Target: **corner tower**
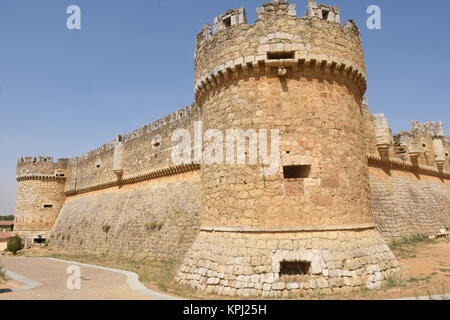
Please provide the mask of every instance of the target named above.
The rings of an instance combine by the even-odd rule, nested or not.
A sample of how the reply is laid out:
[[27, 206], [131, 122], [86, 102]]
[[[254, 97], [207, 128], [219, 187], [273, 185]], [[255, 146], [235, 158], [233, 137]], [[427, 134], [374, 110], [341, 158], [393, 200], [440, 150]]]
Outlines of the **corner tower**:
[[15, 226], [14, 233], [17, 234], [25, 240], [25, 245], [44, 242], [50, 230], [53, 226], [65, 200], [64, 188], [66, 179], [67, 159], [61, 159], [54, 163], [52, 157], [40, 157], [38, 158], [27, 157], [19, 159], [17, 165], [16, 178], [18, 182], [15, 215]]
[[203, 133], [212, 128], [224, 131], [235, 128], [247, 130], [279, 129], [280, 165], [275, 175], [262, 175], [260, 161], [255, 165], [203, 164], [201, 168], [203, 186], [201, 232], [180, 269], [177, 279], [208, 292], [228, 295], [277, 297], [300, 292], [320, 290], [337, 291], [360, 286], [377, 287], [386, 276], [398, 266], [396, 259], [376, 230], [370, 208], [368, 166], [363, 124], [362, 101], [366, 87], [365, 67], [359, 30], [351, 20], [340, 26], [339, 8], [308, 2], [306, 17], [298, 18], [295, 5], [284, 1], [272, 1], [257, 9], [257, 22], [253, 25], [247, 25], [244, 9], [231, 10], [215, 19], [214, 33], [207, 24], [197, 37], [195, 56], [195, 95], [197, 104], [202, 108]]

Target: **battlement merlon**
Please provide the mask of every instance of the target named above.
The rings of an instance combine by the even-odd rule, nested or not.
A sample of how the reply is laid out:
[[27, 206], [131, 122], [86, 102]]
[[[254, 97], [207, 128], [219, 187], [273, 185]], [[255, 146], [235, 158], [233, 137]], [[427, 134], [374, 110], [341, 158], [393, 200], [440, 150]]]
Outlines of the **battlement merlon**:
[[391, 131], [389, 127], [388, 121], [383, 114], [374, 114], [373, 117], [373, 121], [375, 128], [376, 142], [379, 153], [382, 158], [389, 158], [389, 148], [391, 145], [392, 139], [392, 135]]
[[68, 164], [69, 159], [58, 159], [57, 162], [53, 162], [53, 157], [47, 156], [41, 156], [37, 157], [22, 157], [18, 159], [16, 171], [16, 175], [17, 179], [25, 177], [57, 177], [61, 178], [65, 177], [66, 171]]
[[291, 4], [290, 5], [288, 1], [274, 1], [270, 2], [267, 2], [263, 4], [263, 6], [256, 9], [257, 19], [257, 21], [263, 19], [267, 15], [286, 15], [294, 17], [297, 17], [296, 6], [295, 4]]
[[412, 121], [411, 124], [411, 132], [419, 131], [423, 131], [428, 133], [429, 134], [434, 137], [445, 137], [444, 133], [443, 124], [441, 121], [436, 122], [432, 122], [420, 123], [417, 121]]
[[323, 4], [318, 4], [314, 1], [312, 0], [308, 0], [306, 16], [311, 17], [317, 17], [326, 21], [340, 23], [340, 15], [339, 8], [335, 6], [331, 6]]
[[246, 24], [247, 22], [246, 14], [245, 10], [242, 6], [241, 8], [228, 10], [226, 13], [214, 19], [214, 34], [220, 32], [220, 31], [239, 24]]

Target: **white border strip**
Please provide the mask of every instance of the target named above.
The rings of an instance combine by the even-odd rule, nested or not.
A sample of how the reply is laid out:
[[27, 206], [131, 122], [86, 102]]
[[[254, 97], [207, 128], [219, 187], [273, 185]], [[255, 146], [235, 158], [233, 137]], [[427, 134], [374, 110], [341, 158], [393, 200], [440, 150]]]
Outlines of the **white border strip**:
[[34, 289], [41, 286], [42, 284], [38, 282], [29, 279], [25, 277], [11, 271], [6, 270], [5, 276], [6, 274], [6, 276], [15, 280], [23, 283], [26, 284], [25, 286], [18, 288], [11, 289], [12, 292], [16, 291], [29, 290]]

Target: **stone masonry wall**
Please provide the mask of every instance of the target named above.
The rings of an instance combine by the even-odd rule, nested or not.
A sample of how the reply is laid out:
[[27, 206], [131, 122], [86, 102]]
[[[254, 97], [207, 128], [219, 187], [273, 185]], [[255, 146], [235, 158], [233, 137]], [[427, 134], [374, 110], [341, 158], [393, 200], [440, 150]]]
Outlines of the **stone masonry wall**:
[[18, 194], [26, 194], [27, 198], [21, 197], [16, 200], [15, 227], [16, 230], [29, 231], [48, 230], [52, 227], [55, 220], [64, 203], [65, 196], [63, 192], [64, 188], [64, 181], [56, 180], [51, 181], [44, 179], [23, 180], [18, 186]]
[[[201, 167], [204, 189], [202, 208], [202, 226], [231, 226], [278, 227], [356, 224], [373, 222], [370, 212], [366, 146], [361, 103], [365, 86], [365, 70], [359, 30], [355, 25], [345, 25], [315, 17], [297, 17], [295, 6], [285, 1], [272, 1], [257, 9], [258, 17], [254, 25], [247, 24], [244, 10], [231, 10], [215, 19], [215, 26], [222, 20], [222, 27], [212, 33], [205, 27], [197, 38], [195, 60], [196, 102], [202, 109], [203, 132], [216, 128], [224, 132], [232, 127], [245, 130], [279, 129], [281, 163], [274, 175], [261, 175], [261, 160], [256, 165], [234, 166], [220, 163]], [[293, 181], [284, 178], [283, 166], [310, 166], [310, 173]]]
[[388, 170], [374, 167], [370, 167], [370, 176], [372, 211], [374, 216], [377, 228], [380, 233], [386, 241], [398, 240], [415, 235], [434, 235], [439, 234], [439, 229], [445, 229], [450, 227], [450, 179], [442, 179], [435, 177], [399, 170]]
[[[349, 291], [356, 287], [364, 286], [370, 289], [380, 288], [382, 281], [398, 270], [398, 262], [379, 234], [373, 230], [272, 233], [201, 232], [190, 250], [176, 278], [181, 284], [188, 284], [209, 293], [231, 296], [241, 296], [286, 297], [319, 292], [325, 293]], [[301, 261], [310, 263], [310, 269], [307, 274], [298, 276], [280, 275], [280, 263], [284, 261]]]
[[108, 254], [136, 258], [170, 259], [177, 260], [182, 259], [185, 253], [191, 246], [199, 231], [200, 176], [198, 171], [167, 177], [118, 188], [116, 187], [73, 196], [68, 198], [51, 232], [49, 240], [50, 246], [63, 249], [101, 254]]
[[16, 174], [18, 183], [15, 213], [15, 233], [22, 237], [26, 245], [32, 244], [33, 240], [40, 237], [45, 239], [49, 230], [51, 229], [64, 203], [65, 199], [64, 189], [65, 187], [65, 170], [67, 166], [67, 159], [61, 159], [54, 163], [52, 157], [41, 157], [37, 158], [27, 157], [18, 159]]

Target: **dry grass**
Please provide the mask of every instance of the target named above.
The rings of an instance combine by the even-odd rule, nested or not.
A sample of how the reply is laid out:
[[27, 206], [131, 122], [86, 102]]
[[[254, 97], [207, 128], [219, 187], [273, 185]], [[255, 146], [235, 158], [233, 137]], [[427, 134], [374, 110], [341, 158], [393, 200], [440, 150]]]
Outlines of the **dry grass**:
[[397, 241], [393, 241], [389, 246], [390, 248], [398, 258], [415, 258], [417, 250], [419, 247], [419, 245], [430, 244], [434, 242], [426, 236], [422, 235], [415, 235], [417, 236], [407, 237]]

